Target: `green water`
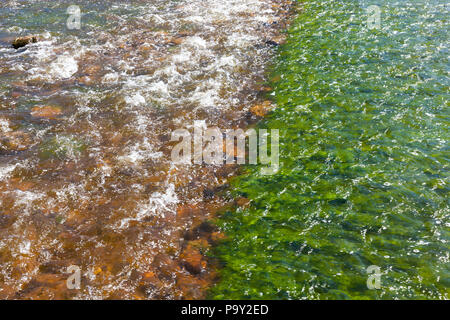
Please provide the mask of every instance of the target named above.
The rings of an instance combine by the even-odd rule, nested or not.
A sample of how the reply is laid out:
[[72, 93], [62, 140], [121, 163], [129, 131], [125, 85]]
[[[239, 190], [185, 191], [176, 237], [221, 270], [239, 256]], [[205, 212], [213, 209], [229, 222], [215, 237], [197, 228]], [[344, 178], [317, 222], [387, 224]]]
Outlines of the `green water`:
[[[248, 209], [239, 208], [222, 213], [219, 224], [229, 237], [215, 251], [222, 263], [220, 283], [211, 290], [212, 299], [448, 299], [450, 290], [449, 239], [449, 119], [449, 30], [447, 1], [383, 1], [361, 2], [350, 0], [333, 1], [311, 0], [301, 4], [301, 12], [291, 25], [288, 43], [280, 48], [273, 75], [274, 99], [278, 107], [260, 126], [280, 130], [280, 172], [271, 176], [260, 176], [258, 167], [249, 167], [244, 174], [233, 182], [233, 197], [248, 197], [252, 202]], [[367, 30], [366, 6], [374, 4], [381, 8], [381, 29]], [[381, 267], [381, 289], [371, 291], [367, 286], [367, 268], [372, 265]]]

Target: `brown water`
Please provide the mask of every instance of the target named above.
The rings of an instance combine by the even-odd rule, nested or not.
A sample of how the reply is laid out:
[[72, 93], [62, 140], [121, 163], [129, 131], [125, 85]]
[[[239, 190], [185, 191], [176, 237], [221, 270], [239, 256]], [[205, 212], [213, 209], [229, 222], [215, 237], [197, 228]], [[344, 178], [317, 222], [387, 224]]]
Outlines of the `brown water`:
[[[39, 299], [107, 299], [157, 299], [202, 298], [215, 277], [211, 263], [204, 255], [208, 247], [222, 236], [207, 222], [226, 201], [216, 195], [237, 168], [206, 166], [175, 166], [170, 160], [172, 130], [192, 127], [194, 120], [204, 120], [206, 125], [224, 128], [244, 128], [258, 120], [248, 112], [251, 106], [261, 102], [267, 90], [264, 86], [266, 67], [275, 51], [265, 42], [278, 36], [288, 8], [287, 1], [263, 0], [127, 1], [78, 1], [83, 13], [80, 31], [65, 28], [67, 1], [28, 1], [1, 1], [0, 13], [0, 298]], [[67, 268], [72, 265], [80, 266], [82, 275], [81, 290], [68, 290], [66, 284]], [[38, 34], [40, 41], [17, 51], [8, 45], [16, 35]], [[42, 114], [43, 109], [53, 114]]]

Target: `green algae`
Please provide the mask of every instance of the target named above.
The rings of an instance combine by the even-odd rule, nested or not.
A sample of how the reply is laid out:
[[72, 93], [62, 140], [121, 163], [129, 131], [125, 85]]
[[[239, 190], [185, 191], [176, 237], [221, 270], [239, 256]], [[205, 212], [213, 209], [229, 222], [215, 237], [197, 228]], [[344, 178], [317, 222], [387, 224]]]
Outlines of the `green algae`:
[[78, 158], [87, 147], [86, 143], [83, 141], [81, 139], [69, 136], [56, 136], [46, 140], [40, 145], [39, 150], [39, 156], [41, 160], [57, 159], [61, 160], [68, 159], [73, 159]]
[[[261, 128], [280, 129], [280, 170], [273, 176], [260, 176], [260, 166], [248, 166], [243, 174], [232, 182], [234, 196], [251, 199], [251, 207], [228, 210], [221, 215], [218, 224], [228, 237], [214, 251], [222, 264], [219, 283], [211, 289], [210, 297], [216, 299], [448, 299], [450, 290], [449, 245], [449, 142], [448, 11], [444, 1], [400, 1], [396, 2], [320, 1], [304, 1], [302, 11], [290, 27], [288, 43], [280, 48], [273, 75], [274, 100], [279, 107], [260, 124]], [[367, 30], [366, 6], [371, 4], [378, 4], [382, 10], [381, 30]], [[380, 290], [369, 290], [367, 268], [372, 265], [380, 266], [382, 272]]]

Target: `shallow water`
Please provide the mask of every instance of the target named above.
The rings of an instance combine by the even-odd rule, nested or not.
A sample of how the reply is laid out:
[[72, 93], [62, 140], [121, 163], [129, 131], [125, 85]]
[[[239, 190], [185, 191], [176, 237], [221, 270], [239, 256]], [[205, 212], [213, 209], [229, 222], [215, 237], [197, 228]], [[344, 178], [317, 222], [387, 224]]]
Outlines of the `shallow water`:
[[[246, 174], [234, 181], [234, 197], [241, 197], [237, 209], [224, 212], [219, 222], [229, 238], [215, 252], [222, 261], [221, 282], [212, 290], [211, 297], [218, 299], [448, 299], [450, 290], [449, 130], [449, 9], [447, 1], [353, 1], [311, 0], [303, 2], [301, 15], [292, 23], [287, 44], [281, 48], [273, 74], [274, 99], [278, 107], [261, 126], [280, 130], [280, 171], [275, 176], [261, 176], [259, 167], [250, 167]], [[378, 5], [382, 11], [380, 29], [367, 30], [367, 5]], [[367, 268], [373, 265], [378, 266], [381, 272], [381, 289], [369, 290]]]
[[[68, 30], [66, 26], [68, 1], [45, 1], [17, 0], [0, 3], [0, 272], [0, 298], [124, 298], [129, 299], [158, 298], [200, 298], [215, 276], [202, 254], [212, 241], [213, 228], [205, 222], [222, 202], [211, 190], [225, 183], [233, 168], [221, 170], [211, 166], [177, 167], [170, 162], [170, 132], [175, 129], [192, 127], [193, 120], [204, 120], [206, 125], [230, 128], [246, 126], [256, 119], [247, 116], [249, 107], [262, 98], [266, 66], [274, 51], [264, 43], [277, 34], [285, 13], [282, 1], [228, 0], [171, 1], [167, 0], [139, 1], [76, 1], [82, 10], [81, 30]], [[82, 274], [81, 290], [67, 290], [67, 268], [72, 265], [80, 266]], [[41, 40], [16, 51], [9, 44], [17, 35], [38, 35]], [[200, 260], [201, 270], [193, 270], [184, 263], [189, 259]], [[42, 106], [50, 106], [51, 117], [36, 116]]]

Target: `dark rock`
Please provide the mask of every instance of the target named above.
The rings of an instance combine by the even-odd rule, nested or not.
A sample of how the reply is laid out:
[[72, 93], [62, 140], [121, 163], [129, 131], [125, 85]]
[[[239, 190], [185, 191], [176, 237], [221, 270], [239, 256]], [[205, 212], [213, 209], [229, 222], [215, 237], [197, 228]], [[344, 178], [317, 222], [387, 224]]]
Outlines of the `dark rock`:
[[38, 40], [36, 36], [24, 36], [26, 37], [21, 37], [17, 38], [12, 42], [12, 46], [16, 49], [23, 47], [30, 43], [36, 43]]
[[333, 200], [332, 200], [328, 202], [330, 205], [337, 206], [343, 205], [347, 203], [347, 200], [346, 199], [338, 198]]
[[203, 259], [203, 256], [198, 248], [197, 248], [192, 244], [188, 244], [187, 246], [181, 254], [180, 257], [183, 262], [184, 267], [192, 274], [197, 274], [201, 273], [204, 268], [205, 266], [206, 268], [206, 263]]
[[213, 199], [215, 195], [215, 194], [214, 190], [206, 188], [206, 189], [203, 190], [203, 198], [206, 200]]
[[265, 44], [270, 46], [275, 47], [279, 46], [280, 44], [272, 40], [269, 40], [265, 41]]
[[199, 232], [210, 233], [216, 231], [216, 226], [210, 222], [207, 221], [203, 221], [198, 228]]

